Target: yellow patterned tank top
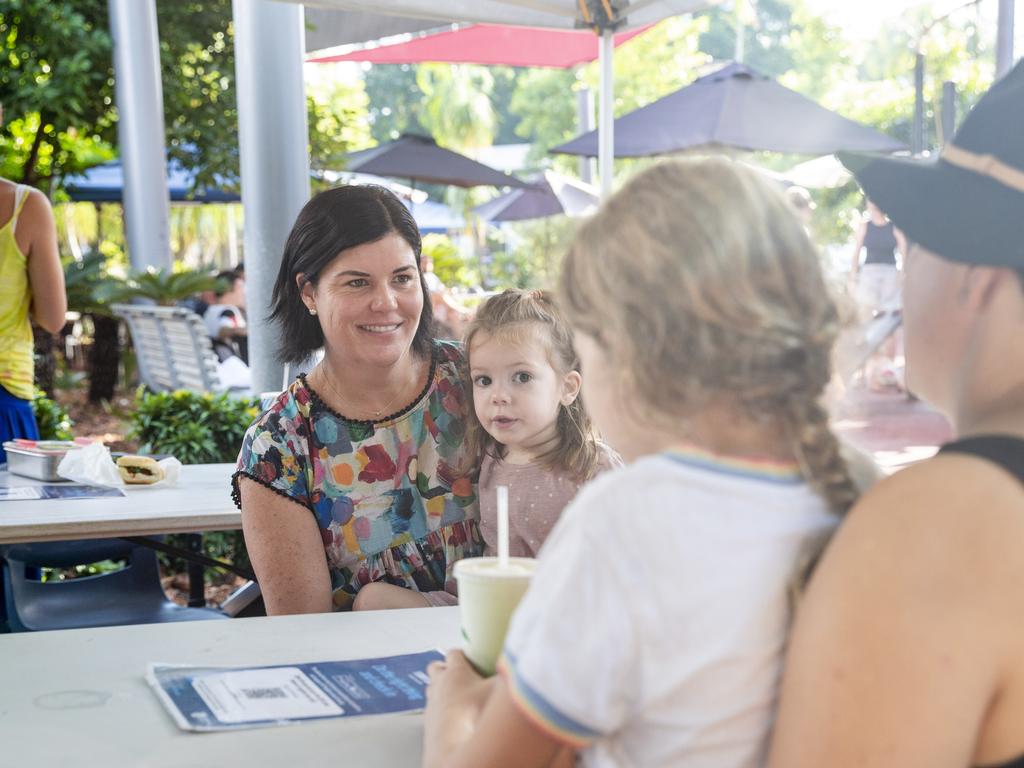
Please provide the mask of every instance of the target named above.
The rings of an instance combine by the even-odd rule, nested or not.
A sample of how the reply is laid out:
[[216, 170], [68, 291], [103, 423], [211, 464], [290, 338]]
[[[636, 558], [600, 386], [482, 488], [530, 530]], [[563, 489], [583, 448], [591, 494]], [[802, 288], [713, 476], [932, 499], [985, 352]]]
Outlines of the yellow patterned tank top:
[[27, 400], [33, 397], [34, 353], [33, 336], [29, 315], [31, 295], [28, 277], [26, 255], [21, 253], [15, 238], [15, 230], [18, 218], [29, 192], [29, 187], [18, 185], [15, 192], [14, 212], [10, 220], [0, 228], [0, 384], [14, 396]]

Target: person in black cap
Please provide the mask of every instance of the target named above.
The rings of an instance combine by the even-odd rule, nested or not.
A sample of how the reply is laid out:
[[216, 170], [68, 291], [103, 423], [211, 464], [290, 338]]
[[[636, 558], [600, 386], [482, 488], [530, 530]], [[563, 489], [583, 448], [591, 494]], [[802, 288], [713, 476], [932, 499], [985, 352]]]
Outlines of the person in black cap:
[[947, 414], [959, 436], [936, 455], [881, 482], [853, 508], [814, 574], [799, 612], [790, 645], [770, 765], [776, 768], [910, 767], [1024, 766], [1024, 228], [1024, 63], [1019, 64], [981, 99], [937, 161], [930, 163], [852, 155], [841, 157], [866, 191], [914, 243], [907, 260], [904, 297], [908, 386]]

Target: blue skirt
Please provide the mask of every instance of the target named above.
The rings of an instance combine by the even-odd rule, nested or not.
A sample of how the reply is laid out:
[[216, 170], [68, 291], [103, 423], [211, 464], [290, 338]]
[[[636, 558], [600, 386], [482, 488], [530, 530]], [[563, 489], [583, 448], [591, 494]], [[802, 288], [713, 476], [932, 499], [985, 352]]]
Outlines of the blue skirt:
[[[39, 439], [39, 433], [30, 401], [17, 398], [0, 385], [0, 442], [11, 440], [16, 438]], [[0, 445], [0, 463], [6, 463], [6, 453]]]

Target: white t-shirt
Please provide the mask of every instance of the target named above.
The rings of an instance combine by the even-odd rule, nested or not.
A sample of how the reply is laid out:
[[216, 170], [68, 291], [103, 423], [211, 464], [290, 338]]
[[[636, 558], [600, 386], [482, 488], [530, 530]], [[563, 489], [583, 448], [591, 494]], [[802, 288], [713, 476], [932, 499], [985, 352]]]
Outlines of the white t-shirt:
[[246, 327], [246, 321], [241, 311], [236, 306], [228, 304], [214, 304], [209, 306], [204, 314], [203, 319], [209, 336], [216, 339], [222, 327]]
[[727, 460], [705, 454], [673, 452], [642, 458], [631, 465], [602, 474], [579, 491], [542, 548], [532, 585], [512, 620], [501, 668], [516, 703], [537, 726], [583, 751], [585, 766], [725, 768], [759, 767], [765, 760], [790, 616], [788, 588], [806, 553], [831, 533], [838, 520], [791, 466]]

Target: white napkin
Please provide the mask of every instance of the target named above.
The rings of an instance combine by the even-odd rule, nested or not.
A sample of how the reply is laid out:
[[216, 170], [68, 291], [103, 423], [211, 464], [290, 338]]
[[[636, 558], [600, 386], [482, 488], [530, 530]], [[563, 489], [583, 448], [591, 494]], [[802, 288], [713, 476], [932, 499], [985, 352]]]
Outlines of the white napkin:
[[125, 484], [108, 448], [101, 443], [95, 442], [80, 448], [69, 450], [62, 459], [57, 468], [57, 474], [66, 479], [90, 485], [121, 488], [137, 488], [176, 485], [180, 474], [181, 463], [172, 457], [161, 460], [157, 463], [164, 470], [165, 476], [163, 480], [147, 485], [129, 485]]

